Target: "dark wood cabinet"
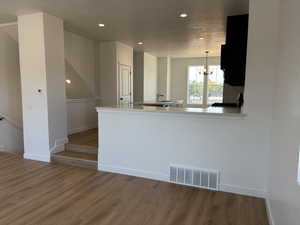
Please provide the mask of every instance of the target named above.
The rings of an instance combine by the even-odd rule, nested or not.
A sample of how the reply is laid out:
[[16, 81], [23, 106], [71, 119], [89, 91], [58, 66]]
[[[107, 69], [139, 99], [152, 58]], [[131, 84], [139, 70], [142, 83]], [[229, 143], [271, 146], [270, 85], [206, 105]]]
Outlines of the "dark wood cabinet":
[[231, 16], [227, 18], [226, 40], [226, 44], [221, 46], [221, 68], [224, 72], [225, 82], [226, 83], [233, 86], [244, 86], [245, 81], [246, 67], [247, 50], [248, 30], [248, 14], [245, 15]]

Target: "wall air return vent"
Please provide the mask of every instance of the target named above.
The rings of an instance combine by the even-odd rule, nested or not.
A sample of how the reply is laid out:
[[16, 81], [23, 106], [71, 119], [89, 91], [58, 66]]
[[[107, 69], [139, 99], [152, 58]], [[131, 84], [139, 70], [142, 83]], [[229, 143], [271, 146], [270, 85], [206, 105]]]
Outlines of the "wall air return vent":
[[219, 171], [213, 170], [204, 169], [196, 168], [191, 168], [183, 166], [170, 165], [170, 182], [173, 183], [202, 188], [213, 190], [219, 190]]

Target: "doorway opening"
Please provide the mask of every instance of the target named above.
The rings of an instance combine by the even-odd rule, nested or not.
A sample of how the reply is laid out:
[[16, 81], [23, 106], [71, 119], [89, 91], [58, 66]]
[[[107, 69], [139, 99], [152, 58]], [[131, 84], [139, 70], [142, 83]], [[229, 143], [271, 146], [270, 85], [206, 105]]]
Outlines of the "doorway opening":
[[129, 105], [133, 103], [133, 86], [132, 71], [131, 66], [123, 64], [119, 64], [118, 69], [119, 67], [118, 84], [118, 104], [121, 105]]

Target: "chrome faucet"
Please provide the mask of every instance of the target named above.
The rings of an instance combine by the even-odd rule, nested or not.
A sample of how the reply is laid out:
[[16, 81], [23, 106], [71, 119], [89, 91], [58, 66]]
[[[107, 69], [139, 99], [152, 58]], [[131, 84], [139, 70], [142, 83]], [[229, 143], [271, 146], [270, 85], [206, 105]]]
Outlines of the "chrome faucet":
[[164, 94], [157, 94], [157, 99], [156, 97], [157, 102], [160, 102], [162, 97], [164, 97]]

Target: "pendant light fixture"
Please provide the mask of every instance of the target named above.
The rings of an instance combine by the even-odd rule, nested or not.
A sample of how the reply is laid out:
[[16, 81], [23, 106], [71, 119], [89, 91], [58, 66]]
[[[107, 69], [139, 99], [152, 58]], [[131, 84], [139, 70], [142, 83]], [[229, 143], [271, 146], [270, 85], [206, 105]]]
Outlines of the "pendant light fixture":
[[209, 67], [208, 60], [209, 51], [205, 51], [206, 56], [205, 59], [205, 64], [204, 73], [203, 71], [204, 75], [207, 75], [205, 76], [210, 75], [214, 72], [213, 71], [209, 71]]

